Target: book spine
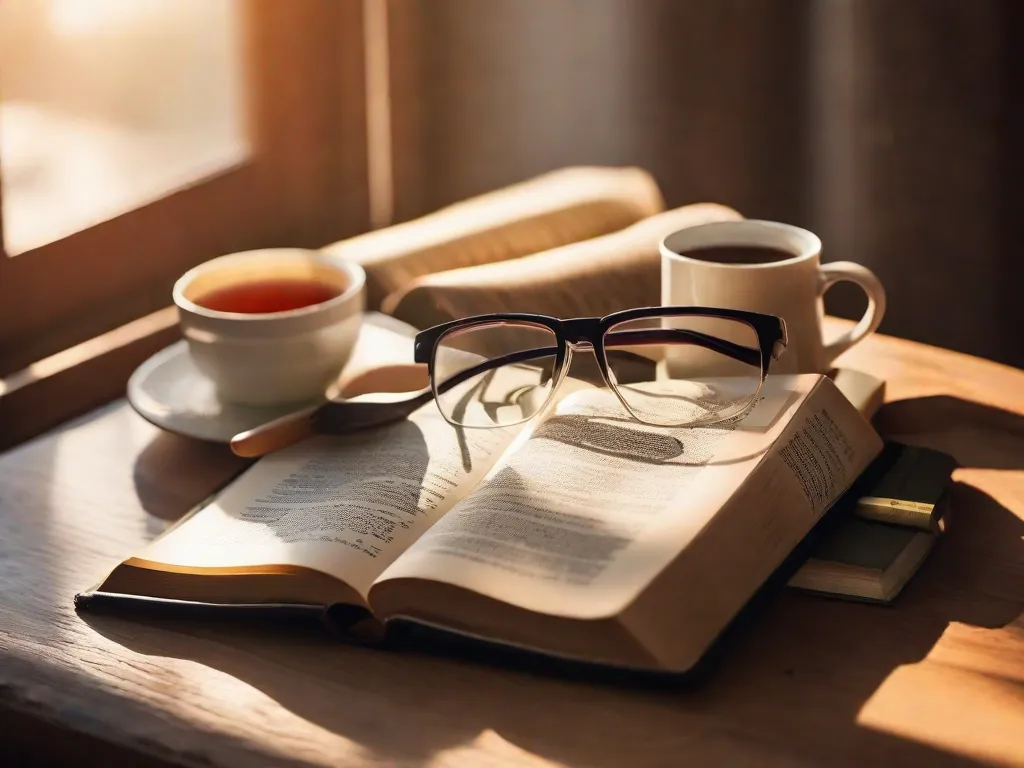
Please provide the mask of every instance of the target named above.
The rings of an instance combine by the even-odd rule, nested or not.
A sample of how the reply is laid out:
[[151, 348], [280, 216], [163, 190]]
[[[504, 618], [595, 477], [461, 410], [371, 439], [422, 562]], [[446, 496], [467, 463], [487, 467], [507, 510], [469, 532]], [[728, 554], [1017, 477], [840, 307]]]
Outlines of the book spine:
[[864, 518], [878, 521], [930, 530], [934, 527], [934, 517], [935, 505], [929, 503], [872, 496], [866, 496], [859, 499], [856, 506], [856, 514]]

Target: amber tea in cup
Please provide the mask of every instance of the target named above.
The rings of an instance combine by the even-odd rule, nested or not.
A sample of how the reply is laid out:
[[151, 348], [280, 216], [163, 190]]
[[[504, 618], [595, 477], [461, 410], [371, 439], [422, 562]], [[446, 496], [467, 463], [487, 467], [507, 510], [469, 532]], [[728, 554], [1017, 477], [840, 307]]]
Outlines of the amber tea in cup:
[[311, 279], [271, 278], [251, 281], [219, 287], [197, 297], [195, 303], [212, 311], [248, 314], [263, 314], [290, 311], [324, 303], [344, 293], [343, 287]]

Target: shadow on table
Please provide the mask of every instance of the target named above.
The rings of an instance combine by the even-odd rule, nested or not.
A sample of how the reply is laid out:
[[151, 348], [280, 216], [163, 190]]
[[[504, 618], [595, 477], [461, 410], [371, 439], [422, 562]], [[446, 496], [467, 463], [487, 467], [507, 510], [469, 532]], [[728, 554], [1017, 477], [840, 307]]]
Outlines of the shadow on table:
[[251, 461], [234, 455], [227, 445], [197, 440], [166, 432], [158, 432], [138, 455], [133, 470], [134, 485], [142, 507], [152, 516], [165, 520], [176, 520], [204, 500], [227, 481], [249, 465]]
[[1002, 469], [1024, 469], [1024, 416], [1005, 410], [950, 396], [941, 395], [898, 400], [883, 405], [872, 421], [880, 433], [903, 442], [925, 445], [952, 454], [962, 467]]
[[[820, 763], [832, 762], [949, 765], [971, 765], [970, 759], [856, 725], [857, 712], [895, 669], [924, 659], [951, 622], [998, 629], [1022, 616], [1024, 594], [1005, 583], [1009, 563], [1021, 563], [1024, 523], [985, 492], [959, 481], [952, 488], [952, 525], [923, 567], [892, 606], [858, 604], [788, 592], [770, 594], [718, 645], [715, 665], [704, 678], [681, 685], [600, 681], [583, 676], [539, 675], [536, 665], [521, 661], [513, 670], [482, 655], [472, 660], [422, 652], [398, 653], [339, 644], [307, 626], [260, 623], [203, 623], [166, 618], [133, 621], [102, 615], [81, 615], [100, 633], [142, 655], [183, 657], [225, 672], [257, 688], [300, 717], [358, 743], [384, 761], [421, 765], [490, 731], [515, 748], [561, 764], [601, 766], [749, 761], [784, 756]], [[919, 443], [945, 447], [930, 440], [931, 429], [999, 433], [950, 446], [963, 467], [1024, 468], [1024, 419], [949, 398], [928, 398], [889, 405], [878, 416], [884, 432], [914, 433]], [[887, 418], [899, 424], [900, 430], [885, 429]]]

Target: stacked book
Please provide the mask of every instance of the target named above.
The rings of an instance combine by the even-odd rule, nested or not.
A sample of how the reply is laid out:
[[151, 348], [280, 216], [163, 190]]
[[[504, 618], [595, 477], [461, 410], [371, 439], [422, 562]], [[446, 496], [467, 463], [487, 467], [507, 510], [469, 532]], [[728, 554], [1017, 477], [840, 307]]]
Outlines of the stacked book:
[[811, 544], [809, 558], [789, 580], [789, 587], [839, 597], [886, 603], [893, 601], [925, 560], [949, 524], [948, 490], [956, 463], [953, 457], [935, 450], [888, 441], [882, 452], [860, 478], [840, 500]]

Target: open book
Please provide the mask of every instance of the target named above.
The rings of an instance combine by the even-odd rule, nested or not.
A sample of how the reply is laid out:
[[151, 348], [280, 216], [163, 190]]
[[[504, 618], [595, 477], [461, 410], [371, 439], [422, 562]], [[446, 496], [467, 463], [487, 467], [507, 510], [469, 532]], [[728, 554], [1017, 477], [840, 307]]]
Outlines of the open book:
[[714, 203], [694, 203], [649, 216], [622, 229], [513, 259], [456, 268], [447, 265], [442, 271], [422, 275], [389, 295], [382, 305], [382, 311], [421, 328], [466, 316], [490, 312], [529, 312], [563, 317], [600, 316], [635, 307], [655, 306], [661, 303], [661, 259], [658, 245], [664, 237], [680, 229], [716, 221], [735, 220], [743, 217], [734, 209]]
[[456, 429], [445, 423], [432, 401], [401, 423], [355, 434], [316, 437], [260, 460], [203, 507], [113, 571], [96, 589], [75, 598], [79, 605], [131, 596], [217, 605], [352, 606], [352, 632], [387, 639], [387, 623], [399, 619], [561, 657], [637, 669], [682, 672], [692, 668], [723, 629], [882, 448], [877, 434], [825, 376], [769, 376], [756, 405], [743, 419], [710, 428], [653, 428], [627, 418], [611, 391], [582, 384], [526, 425], [514, 428]]

